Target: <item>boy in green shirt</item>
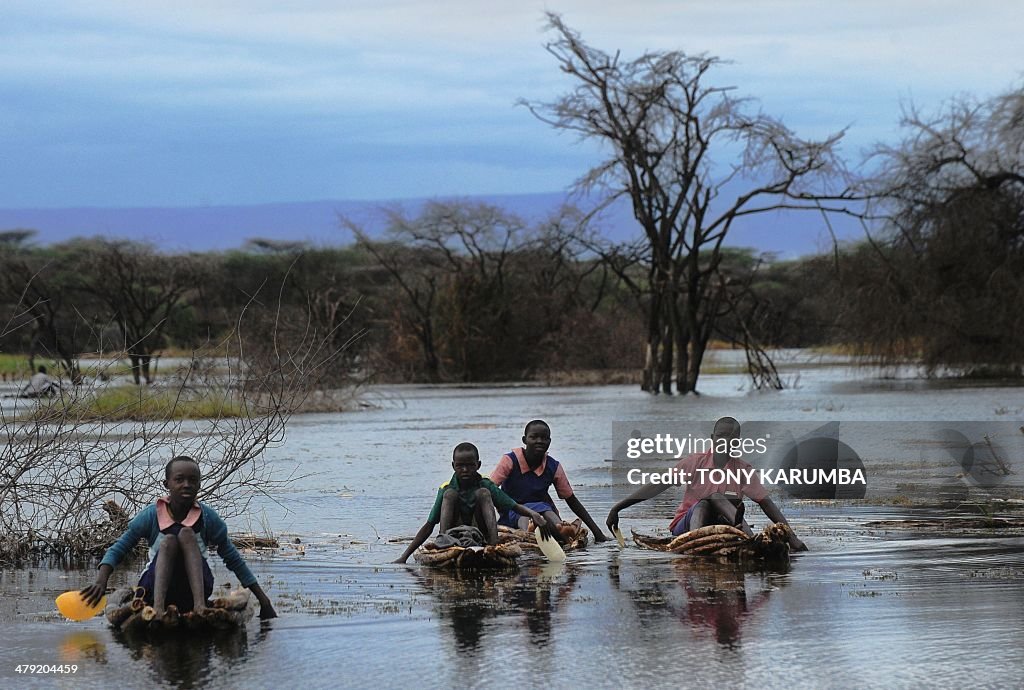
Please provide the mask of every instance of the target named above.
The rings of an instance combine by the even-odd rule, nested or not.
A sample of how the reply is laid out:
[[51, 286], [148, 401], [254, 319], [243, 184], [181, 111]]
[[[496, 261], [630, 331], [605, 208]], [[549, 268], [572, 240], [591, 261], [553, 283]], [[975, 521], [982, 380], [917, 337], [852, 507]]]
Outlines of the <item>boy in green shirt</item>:
[[481, 529], [488, 544], [496, 544], [498, 540], [497, 531], [496, 509], [503, 512], [512, 510], [534, 521], [539, 529], [546, 526], [546, 521], [539, 513], [517, 503], [487, 478], [481, 476], [478, 471], [481, 465], [478, 449], [473, 444], [464, 442], [456, 446], [453, 452], [452, 465], [454, 472], [450, 480], [439, 488], [434, 504], [426, 521], [407, 548], [394, 563], [405, 563], [410, 555], [430, 537], [435, 525], [440, 525], [439, 533], [443, 534], [453, 527], [461, 525], [473, 525]]

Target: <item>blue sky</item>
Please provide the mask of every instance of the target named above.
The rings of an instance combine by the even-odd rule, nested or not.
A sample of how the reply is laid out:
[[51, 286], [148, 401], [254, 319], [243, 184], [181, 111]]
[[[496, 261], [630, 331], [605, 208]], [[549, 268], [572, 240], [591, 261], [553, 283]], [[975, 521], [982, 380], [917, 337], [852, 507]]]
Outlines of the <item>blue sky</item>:
[[809, 138], [849, 125], [844, 152], [853, 161], [875, 140], [894, 141], [901, 102], [932, 108], [953, 94], [993, 95], [1020, 81], [1024, 64], [1019, 35], [1024, 9], [1005, 1], [642, 0], [627, 3], [598, 0], [487, 2], [479, 0], [286, 2], [282, 0], [139, 2], [5, 0], [0, 13], [0, 207], [187, 206], [337, 199], [387, 199], [447, 195], [531, 193], [562, 190], [597, 160], [599, 152], [545, 126], [514, 101], [550, 99], [571, 86], [544, 49], [544, 9], [556, 10], [594, 46], [631, 57], [652, 49], [710, 53], [733, 61], [716, 79], [760, 100], [764, 109]]

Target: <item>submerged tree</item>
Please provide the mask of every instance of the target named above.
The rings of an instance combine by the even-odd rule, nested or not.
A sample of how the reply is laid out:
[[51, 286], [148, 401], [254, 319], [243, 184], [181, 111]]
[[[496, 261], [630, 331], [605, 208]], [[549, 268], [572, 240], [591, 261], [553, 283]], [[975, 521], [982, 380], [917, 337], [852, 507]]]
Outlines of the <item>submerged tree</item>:
[[678, 393], [695, 392], [705, 350], [717, 323], [730, 281], [720, 275], [723, 242], [736, 219], [778, 209], [824, 210], [823, 200], [847, 198], [844, 193], [830, 194], [828, 186], [840, 168], [834, 152], [841, 133], [816, 141], [800, 139], [779, 120], [758, 112], [751, 100], [733, 97], [731, 88], [710, 84], [710, 74], [721, 60], [705, 55], [692, 56], [680, 51], [647, 53], [629, 62], [589, 46], [555, 14], [548, 13], [549, 25], [557, 37], [546, 47], [576, 84], [570, 92], [550, 103], [524, 102], [537, 117], [557, 128], [578, 133], [581, 138], [597, 140], [609, 148], [608, 157], [576, 181], [580, 191], [603, 190], [608, 204], [620, 197], [628, 198], [645, 237], [638, 258], [646, 269], [647, 321], [643, 389], [671, 394], [673, 375]]
[[969, 98], [954, 99], [931, 118], [912, 108], [902, 118], [906, 136], [898, 145], [881, 147], [877, 153], [882, 165], [870, 188], [880, 214], [887, 222], [888, 235], [847, 254], [843, 278], [848, 297], [844, 320], [850, 333], [884, 364], [893, 364], [909, 357], [920, 358], [930, 373], [945, 367], [968, 372], [983, 368], [1017, 374], [1024, 363], [1024, 180], [1024, 86], [983, 102]]

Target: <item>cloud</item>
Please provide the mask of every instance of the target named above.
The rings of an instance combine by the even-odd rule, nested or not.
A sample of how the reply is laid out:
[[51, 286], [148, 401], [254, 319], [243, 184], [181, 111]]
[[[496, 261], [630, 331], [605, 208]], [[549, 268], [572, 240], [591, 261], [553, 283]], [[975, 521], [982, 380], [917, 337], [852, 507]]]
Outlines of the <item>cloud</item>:
[[[325, 148], [345, 153], [335, 164], [350, 170], [386, 168], [379, 155], [345, 147], [346, 141], [395, 156], [387, 184], [375, 196], [400, 196], [403, 178], [416, 194], [443, 177], [446, 194], [456, 185], [496, 192], [515, 178], [533, 191], [546, 184], [568, 185], [586, 166], [569, 172], [582, 155], [571, 137], [557, 137], [514, 103], [517, 98], [550, 99], [572, 86], [543, 48], [545, 2], [482, 3], [478, 0], [406, 1], [372, 0], [307, 2], [190, 0], [171, 4], [8, 0], [0, 33], [0, 137], [9, 165], [0, 175], [0, 205], [21, 205], [26, 197], [48, 204], [104, 203], [101, 189], [74, 199], [74, 183], [51, 184], [65, 173], [68, 151], [75, 152], [75, 174], [102, 174], [113, 185], [123, 178], [141, 203], [169, 203], [198, 195], [198, 182], [155, 174], [147, 185], [145, 165], [183, 171], [189, 154], [214, 168], [202, 184], [216, 188], [218, 179], [245, 179], [249, 153], [273, 142], [282, 159], [302, 167], [302, 157]], [[802, 135], [820, 136], [850, 124], [851, 149], [893, 133], [901, 99], [911, 98], [928, 108], [958, 92], [994, 93], [1018, 79], [1019, 11], [1010, 3], [981, 0], [976, 2], [867, 0], [827, 4], [814, 0], [686, 0], [640, 0], [632, 3], [568, 0], [555, 8], [593, 45], [631, 58], [646, 50], [705, 51], [733, 61], [715, 77], [762, 101], [765, 111], [780, 116]], [[301, 186], [305, 175], [283, 171], [275, 178], [264, 173], [254, 184], [277, 194], [276, 200], [310, 198]], [[545, 150], [546, 169], [508, 152]], [[226, 203], [245, 186], [237, 183], [207, 193]], [[322, 180], [338, 177], [330, 160], [314, 156]], [[445, 153], [444, 146], [478, 156], [477, 162]], [[395, 154], [401, 151], [422, 152], [422, 160]], [[224, 154], [215, 161], [204, 154], [213, 149]], [[446, 172], [424, 176], [425, 168]]]

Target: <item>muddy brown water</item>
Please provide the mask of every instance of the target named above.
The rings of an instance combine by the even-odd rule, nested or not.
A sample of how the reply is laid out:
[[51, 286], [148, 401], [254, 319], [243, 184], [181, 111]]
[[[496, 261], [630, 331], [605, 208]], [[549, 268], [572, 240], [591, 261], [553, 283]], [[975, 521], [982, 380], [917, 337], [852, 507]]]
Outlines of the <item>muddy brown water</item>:
[[[524, 421], [542, 416], [553, 426], [552, 454], [564, 462], [579, 497], [600, 523], [620, 494], [606, 464], [613, 420], [711, 420], [723, 414], [761, 420], [1020, 420], [1024, 406], [1024, 390], [1005, 386], [932, 385], [919, 381], [873, 382], [854, 369], [823, 367], [801, 373], [799, 388], [776, 394], [747, 393], [739, 376], [708, 376], [700, 399], [651, 398], [630, 387], [524, 388], [390, 387], [369, 393], [377, 408], [343, 415], [310, 415], [294, 419], [287, 441], [269, 457], [276, 472], [309, 474], [273, 500], [256, 498], [249, 519], [229, 519], [233, 532], [272, 526], [284, 545], [272, 555], [250, 554], [249, 561], [282, 616], [231, 636], [153, 642], [114, 635], [99, 618], [81, 624], [62, 621], [52, 608], [55, 595], [90, 582], [93, 570], [49, 564], [0, 569], [0, 619], [5, 627], [0, 653], [0, 687], [481, 687], [485, 686], [656, 687], [709, 685], [784, 687], [1018, 687], [1024, 684], [1024, 545], [1017, 502], [1000, 502], [994, 510], [1012, 526], [986, 530], [971, 502], [803, 501], [776, 498], [811, 551], [794, 557], [789, 569], [761, 572], [704, 566], [610, 542], [572, 553], [563, 565], [528, 558], [516, 573], [461, 575], [390, 564], [423, 521], [438, 485], [449, 477], [446, 455], [457, 441], [470, 440], [483, 450], [485, 471], [519, 439]], [[623, 528], [652, 533], [665, 528], [680, 496], [671, 492], [621, 513]], [[925, 481], [901, 473], [899, 456], [889, 459], [888, 483], [930, 486], [951, 481], [957, 468], [935, 464]], [[18, 664], [75, 666], [75, 673], [18, 674]], [[133, 562], [115, 572], [111, 585], [130, 583], [142, 564]], [[215, 560], [215, 579], [229, 582], [229, 573]], [[748, 518], [760, 525], [765, 518], [748, 502]]]

